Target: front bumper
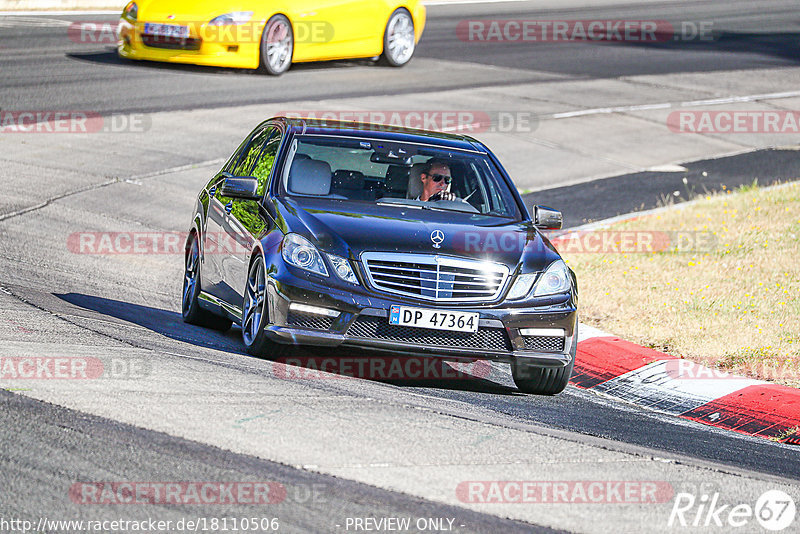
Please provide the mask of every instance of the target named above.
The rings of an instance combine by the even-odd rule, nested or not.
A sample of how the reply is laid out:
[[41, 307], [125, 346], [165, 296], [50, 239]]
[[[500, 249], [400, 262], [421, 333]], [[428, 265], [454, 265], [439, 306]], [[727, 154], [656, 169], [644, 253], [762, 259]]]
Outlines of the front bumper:
[[[340, 287], [343, 283], [324, 285], [314, 276], [284, 265], [271, 275], [268, 281], [270, 323], [265, 329], [271, 340], [281, 343], [333, 347], [358, 347], [411, 355], [445, 356], [449, 358], [469, 360], [482, 359], [506, 362], [522, 360], [541, 367], [565, 367], [572, 361], [577, 337], [577, 308], [572, 294], [557, 295], [519, 304], [498, 303], [466, 306], [462, 303], [438, 304], [367, 292], [363, 286]], [[480, 313], [478, 332], [474, 334], [389, 325], [389, 310], [392, 305], [422, 307]], [[336, 317], [296, 310], [297, 304], [332, 311]], [[521, 329], [547, 330], [548, 336], [522, 335]], [[561, 341], [552, 336], [552, 330], [563, 330]]]
[[[137, 60], [147, 60], [208, 66], [255, 69], [259, 66], [260, 38], [256, 25], [248, 25], [238, 28], [238, 33], [218, 31], [211, 27], [189, 24], [191, 33], [187, 43], [182, 46], [175, 44], [171, 46], [160, 45], [156, 46], [149, 46], [144, 42], [143, 35], [144, 22], [132, 23], [124, 18], [119, 22], [117, 47], [120, 57]], [[165, 21], [169, 23], [176, 23], [173, 21]], [[246, 29], [246, 36], [242, 29]]]

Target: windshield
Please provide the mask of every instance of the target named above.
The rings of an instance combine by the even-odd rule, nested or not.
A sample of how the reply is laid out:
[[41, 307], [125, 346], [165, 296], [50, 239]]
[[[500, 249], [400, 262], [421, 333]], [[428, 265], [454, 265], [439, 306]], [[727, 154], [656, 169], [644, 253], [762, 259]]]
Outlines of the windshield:
[[[290, 196], [303, 196], [391, 206], [401, 205], [424, 209], [463, 211], [518, 219], [520, 215], [512, 193], [489, 158], [485, 154], [410, 143], [369, 139], [313, 135], [295, 137], [289, 152], [281, 180], [283, 191]], [[444, 187], [449, 194], [437, 202], [438, 196], [429, 201], [427, 197], [435, 186], [423, 183], [423, 173], [426, 180], [436, 182], [436, 187]]]

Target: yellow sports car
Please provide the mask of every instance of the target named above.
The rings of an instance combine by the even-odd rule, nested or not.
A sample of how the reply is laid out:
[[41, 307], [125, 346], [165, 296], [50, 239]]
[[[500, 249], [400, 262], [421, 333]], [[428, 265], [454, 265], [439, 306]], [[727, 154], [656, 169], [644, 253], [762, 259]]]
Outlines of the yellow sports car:
[[267, 1], [243, 0], [133, 0], [123, 9], [118, 31], [118, 54], [126, 58], [240, 68], [261, 69], [269, 74], [280, 75], [296, 62], [375, 57], [379, 55], [383, 63], [393, 66], [402, 66], [410, 60], [424, 28], [426, 12], [420, 0], [271, 0]]

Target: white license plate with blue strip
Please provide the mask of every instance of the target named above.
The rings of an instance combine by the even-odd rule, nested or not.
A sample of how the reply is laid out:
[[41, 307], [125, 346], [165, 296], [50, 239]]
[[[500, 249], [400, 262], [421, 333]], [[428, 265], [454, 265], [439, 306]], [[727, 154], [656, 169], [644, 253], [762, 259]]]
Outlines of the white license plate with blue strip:
[[389, 323], [395, 325], [433, 329], [446, 331], [477, 332], [479, 320], [479, 313], [409, 307], [394, 305], [390, 309]]

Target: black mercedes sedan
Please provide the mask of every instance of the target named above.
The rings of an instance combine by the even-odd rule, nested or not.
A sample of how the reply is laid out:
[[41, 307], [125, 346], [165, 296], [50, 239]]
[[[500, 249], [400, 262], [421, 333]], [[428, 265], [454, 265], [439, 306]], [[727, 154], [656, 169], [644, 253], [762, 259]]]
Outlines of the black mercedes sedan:
[[186, 246], [182, 309], [185, 322], [225, 330], [239, 323], [247, 353], [270, 358], [284, 357], [292, 346], [358, 347], [401, 355], [429, 356], [463, 361], [490, 360], [510, 363], [515, 384], [524, 392], [553, 395], [565, 389], [573, 369], [577, 343], [577, 288], [575, 276], [540, 230], [561, 228], [561, 213], [535, 205], [530, 214], [512, 181], [494, 154], [480, 142], [467, 136], [370, 124], [276, 117], [263, 122], [251, 132], [218, 173], [199, 192]]

